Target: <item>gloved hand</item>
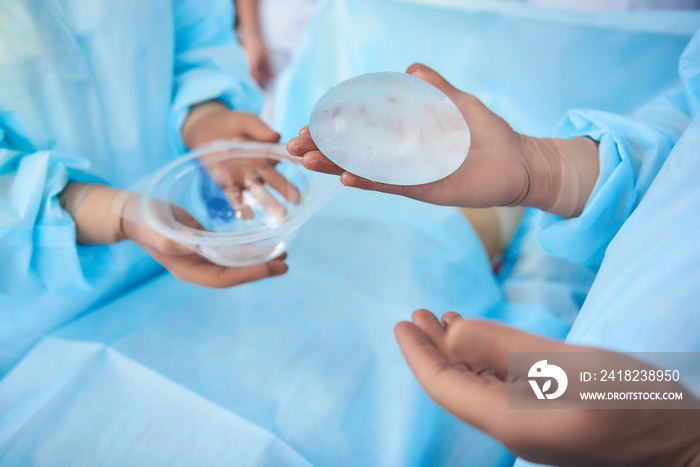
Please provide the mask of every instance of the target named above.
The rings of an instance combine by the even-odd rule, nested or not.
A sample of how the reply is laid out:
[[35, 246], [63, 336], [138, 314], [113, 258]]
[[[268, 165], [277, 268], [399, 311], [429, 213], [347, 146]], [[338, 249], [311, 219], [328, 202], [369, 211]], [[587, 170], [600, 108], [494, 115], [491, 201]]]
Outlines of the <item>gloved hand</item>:
[[432, 69], [420, 64], [409, 66], [407, 72], [439, 88], [454, 102], [463, 114], [471, 132], [471, 147], [465, 161], [457, 171], [445, 178], [432, 183], [413, 186], [398, 186], [373, 182], [344, 171], [329, 160], [320, 152], [310, 136], [308, 126], [303, 128], [298, 136], [289, 140], [287, 148], [291, 155], [303, 156], [303, 164], [310, 170], [340, 175], [343, 185], [401, 195], [435, 204], [465, 207], [481, 207], [522, 205], [539, 208], [566, 217], [576, 216], [580, 214], [598, 176], [598, 162], [597, 143], [587, 138], [565, 139], [540, 139], [516, 133], [502, 118], [492, 112], [474, 96], [458, 90]]
[[193, 106], [184, 122], [181, 130], [183, 141], [188, 148], [195, 149], [216, 140], [232, 140], [257, 141], [274, 143], [279, 141], [280, 135], [269, 127], [256, 115], [249, 112], [232, 110], [221, 101], [215, 100], [204, 102]]
[[[190, 249], [171, 240], [146, 227], [146, 222], [137, 220], [138, 194], [102, 185], [70, 182], [60, 195], [61, 204], [72, 216], [75, 222], [78, 243], [87, 244], [109, 244], [128, 239], [135, 242], [164, 267], [180, 280], [210, 287], [223, 288], [282, 274], [288, 270], [284, 261], [286, 254], [266, 263], [242, 268], [235, 268], [220, 266], [212, 263]], [[186, 225], [201, 228], [197, 221], [184, 210], [175, 207], [173, 210], [179, 221]], [[126, 215], [127, 211], [131, 211], [131, 215]]]
[[700, 413], [696, 410], [627, 409], [623, 410], [589, 409], [510, 409], [508, 402], [508, 352], [570, 352], [595, 350], [551, 340], [523, 332], [495, 322], [462, 319], [456, 312], [443, 314], [442, 323], [431, 313], [425, 310], [417, 310], [412, 317], [412, 322], [401, 322], [395, 327], [396, 338], [411, 369], [429, 396], [455, 416], [496, 438], [515, 454], [531, 461], [550, 465], [696, 465], [700, 460]]
[[[243, 191], [248, 190], [273, 216], [282, 217], [286, 213], [285, 209], [265, 188], [266, 183], [291, 203], [298, 203], [301, 195], [294, 185], [276, 171], [276, 160], [266, 160], [255, 158], [231, 159], [214, 164], [203, 161], [203, 165], [226, 193], [229, 203], [244, 219], [253, 218], [252, 210], [244, 204]], [[183, 142], [192, 149], [200, 148], [218, 140], [256, 141], [273, 143], [279, 141], [280, 135], [272, 130], [254, 114], [247, 112], [233, 111], [220, 101], [209, 101], [193, 107], [182, 128]]]
[[216, 161], [217, 152], [200, 157], [202, 164], [210, 175], [224, 191], [230, 204], [239, 214], [243, 219], [253, 219], [252, 209], [244, 203], [243, 191], [248, 191], [273, 217], [282, 218], [286, 213], [286, 209], [268, 190], [265, 185], [270, 187], [279, 193], [289, 202], [295, 204], [300, 202], [301, 196], [297, 188], [288, 180], [276, 170], [276, 160], [252, 157], [232, 158]]

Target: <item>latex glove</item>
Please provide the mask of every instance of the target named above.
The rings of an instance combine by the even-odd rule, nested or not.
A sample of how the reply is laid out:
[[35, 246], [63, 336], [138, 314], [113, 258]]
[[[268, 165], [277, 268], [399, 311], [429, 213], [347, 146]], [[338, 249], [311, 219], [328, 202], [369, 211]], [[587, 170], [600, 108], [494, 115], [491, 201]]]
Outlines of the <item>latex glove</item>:
[[[244, 204], [243, 192], [247, 190], [274, 216], [281, 217], [287, 212], [284, 208], [265, 187], [265, 183], [276, 190], [288, 201], [295, 204], [300, 201], [300, 193], [294, 185], [276, 171], [276, 161], [253, 158], [230, 160], [215, 164], [203, 163], [209, 173], [223, 189], [231, 205], [241, 217], [248, 219], [253, 217], [252, 210]], [[279, 141], [280, 135], [272, 130], [257, 115], [247, 112], [233, 111], [220, 101], [210, 101], [193, 107], [182, 128], [183, 140], [188, 147], [193, 148], [201, 147], [218, 140], [235, 140], [269, 142], [273, 143]]]
[[206, 102], [193, 106], [181, 129], [183, 141], [188, 148], [195, 149], [217, 140], [232, 140], [257, 141], [274, 143], [279, 141], [280, 135], [269, 127], [256, 115], [250, 112], [231, 110], [227, 105], [220, 101], [215, 100]]
[[[104, 244], [115, 243], [126, 239], [134, 241], [165, 268], [180, 280], [214, 288], [223, 288], [282, 274], [288, 269], [284, 261], [286, 254], [266, 263], [242, 268], [232, 268], [213, 264], [192, 250], [169, 239], [148, 228], [144, 221], [136, 219], [138, 206], [138, 194], [102, 185], [71, 182], [60, 195], [61, 205], [71, 214], [75, 222], [78, 243], [87, 244]], [[183, 209], [174, 206], [173, 212], [180, 222], [191, 227], [201, 228], [197, 221]], [[130, 215], [126, 215], [127, 210], [131, 211]]]
[[477, 98], [454, 87], [435, 71], [419, 63], [409, 66], [407, 72], [439, 88], [457, 105], [469, 126], [471, 134], [471, 146], [465, 162], [457, 171], [445, 178], [432, 183], [413, 186], [401, 186], [376, 183], [342, 170], [323, 155], [311, 138], [308, 127], [304, 127], [298, 136], [288, 142], [287, 148], [291, 155], [303, 156], [303, 164], [310, 170], [340, 175], [344, 185], [406, 196], [435, 204], [468, 207], [510, 206], [519, 205], [535, 207], [567, 217], [576, 216], [581, 212], [598, 176], [598, 162], [597, 143], [587, 138], [565, 139], [540, 139], [516, 133], [507, 122], [492, 112]]
[[508, 352], [557, 352], [590, 351], [594, 349], [570, 345], [526, 333], [494, 322], [462, 319], [457, 313], [449, 312], [442, 316], [442, 324], [431, 312], [418, 310], [412, 316], [412, 322], [400, 322], [395, 329], [397, 341], [413, 373], [431, 398], [457, 417], [496, 438], [516, 455], [535, 462], [556, 465], [695, 465], [700, 461], [700, 411], [694, 410], [596, 410], [573, 409], [517, 410], [508, 408]]

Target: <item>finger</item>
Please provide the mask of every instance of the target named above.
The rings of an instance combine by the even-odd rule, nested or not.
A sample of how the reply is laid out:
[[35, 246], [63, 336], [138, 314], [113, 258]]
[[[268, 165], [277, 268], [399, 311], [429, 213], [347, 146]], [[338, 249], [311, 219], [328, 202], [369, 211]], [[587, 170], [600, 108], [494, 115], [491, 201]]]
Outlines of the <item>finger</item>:
[[442, 356], [438, 350], [419, 328], [411, 323], [401, 322], [396, 325], [395, 332], [400, 348], [412, 371], [429, 396], [440, 405], [463, 420], [481, 429], [491, 428], [488, 420], [495, 414], [502, 414], [507, 408], [507, 390], [505, 384], [497, 380], [487, 381], [464, 369], [451, 366]]
[[250, 193], [263, 207], [270, 215], [277, 218], [281, 218], [285, 216], [287, 211], [284, 207], [265, 187], [259, 180], [251, 180], [246, 183], [246, 188]]
[[446, 346], [445, 337], [445, 331], [443, 326], [434, 314], [427, 310], [423, 309], [418, 309], [412, 313], [412, 321], [423, 333], [431, 342], [440, 353], [446, 361], [451, 362], [450, 356]]
[[182, 225], [188, 227], [192, 229], [201, 230], [205, 230], [204, 226], [193, 217], [188, 211], [181, 207], [175, 204], [171, 203], [168, 204], [162, 203], [163, 208], [169, 207], [170, 210], [174, 219], [178, 221]]
[[343, 185], [361, 189], [375, 191], [421, 199], [425, 190], [425, 185], [419, 185], [410, 186], [400, 185], [394, 185], [371, 181], [346, 171], [342, 173], [340, 180]]
[[454, 86], [441, 75], [431, 68], [419, 63], [415, 63], [408, 67], [407, 72], [433, 85], [439, 89], [456, 104], [468, 122], [473, 118], [479, 118], [478, 116], [483, 114], [484, 111], [492, 113], [476, 96], [462, 91]]
[[511, 327], [494, 322], [483, 320], [470, 319], [453, 322], [449, 327], [446, 333], [447, 349], [454, 358], [462, 360], [472, 369], [491, 369], [501, 376], [506, 375], [508, 367], [508, 352], [563, 352], [570, 351], [574, 348], [561, 342], [545, 338], [521, 331]]
[[251, 114], [251, 118], [246, 119], [245, 130], [245, 134], [253, 140], [265, 142], [277, 142], [280, 138], [280, 134], [279, 134], [267, 126], [260, 118], [253, 114]]
[[453, 365], [468, 369], [468, 367], [462, 362], [453, 358], [451, 353], [447, 347], [445, 329], [443, 325], [434, 314], [427, 310], [423, 309], [418, 309], [412, 315], [412, 321], [426, 336], [440, 353], [447, 362]]
[[262, 73], [265, 81], [272, 79], [274, 75], [272, 66], [269, 57], [266, 55], [264, 58], [262, 65]]
[[263, 81], [261, 71], [258, 67], [253, 66], [250, 68], [251, 74], [251, 75], [258, 85], [261, 87], [263, 86]]
[[344, 170], [332, 162], [324, 155], [319, 151], [313, 151], [305, 154], [302, 159], [302, 163], [307, 169], [318, 172], [335, 175], [341, 175], [344, 171]]
[[240, 268], [220, 266], [212, 263], [197, 254], [178, 257], [160, 255], [156, 253], [153, 257], [173, 274], [179, 280], [213, 288], [227, 288], [237, 285], [283, 274], [289, 269], [281, 259], [276, 259], [267, 263]]
[[235, 182], [232, 177], [232, 171], [225, 168], [224, 164], [218, 162], [213, 158], [221, 153], [217, 153], [204, 155], [199, 158], [201, 164], [205, 169], [208, 174], [225, 192], [227, 188], [235, 186]]
[[298, 204], [301, 199], [300, 191], [286, 178], [278, 172], [274, 166], [268, 166], [260, 171], [260, 175], [265, 182], [283, 196], [288, 201], [294, 204]]
[[224, 191], [228, 201], [234, 209], [236, 218], [242, 218], [248, 220], [253, 219], [254, 215], [252, 209], [246, 205], [243, 198], [242, 189], [236, 185], [225, 187]]
[[[395, 327], [395, 333], [397, 341], [402, 352], [412, 370], [418, 377], [419, 373], [424, 376], [428, 374], [436, 374], [448, 368], [449, 364], [433, 343], [417, 325], [406, 321], [401, 321]], [[419, 367], [414, 368], [415, 363], [420, 363]], [[422, 382], [422, 377], [417, 378]]]
[[423, 80], [431, 84], [439, 89], [448, 96], [451, 100], [455, 101], [463, 92], [455, 87], [450, 83], [441, 75], [431, 68], [425, 65], [418, 63], [414, 63], [408, 67], [406, 72]]
[[419, 309], [414, 311], [411, 318], [413, 323], [420, 328], [423, 333], [434, 343], [445, 335], [443, 327], [441, 323], [433, 313], [425, 309]]
[[150, 250], [170, 256], [178, 256], [191, 254], [192, 250], [187, 247], [165, 237], [147, 227], [143, 227], [138, 224], [126, 219], [122, 219], [123, 229], [127, 237], [148, 251]]
[[292, 138], [287, 144], [287, 151], [291, 154], [297, 156], [302, 156], [307, 153], [312, 151], [316, 151], [319, 149], [309, 133]]
[[300, 131], [299, 134], [300, 136], [305, 135], [310, 135], [310, 129], [309, 125], [305, 125]]
[[464, 319], [459, 314], [453, 311], [448, 311], [442, 315], [441, 320], [443, 324], [443, 327], [446, 329], [452, 324], [458, 321]]

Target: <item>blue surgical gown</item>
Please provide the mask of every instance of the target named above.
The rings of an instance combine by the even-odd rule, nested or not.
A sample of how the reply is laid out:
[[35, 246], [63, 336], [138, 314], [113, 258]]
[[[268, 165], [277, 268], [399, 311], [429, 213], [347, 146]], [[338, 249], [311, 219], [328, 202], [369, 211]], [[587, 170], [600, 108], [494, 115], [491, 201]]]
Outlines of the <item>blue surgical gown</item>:
[[[242, 54], [231, 33], [232, 17], [230, 0], [91, 3], [67, 1], [0, 2], [0, 62], [6, 72], [0, 74], [0, 251], [3, 267], [0, 283], [0, 465], [228, 465], [417, 464], [432, 460], [440, 464], [463, 452], [494, 465], [513, 462], [509, 454], [442, 411], [426, 397], [408, 370], [392, 337], [392, 325], [415, 307], [456, 308], [468, 301], [478, 314], [503, 300], [476, 235], [456, 212], [388, 197], [378, 204], [373, 197], [346, 193], [303, 231], [289, 261], [295, 274], [217, 292], [181, 282], [166, 274], [135, 245], [76, 246], [73, 220], [59, 207], [57, 196], [69, 180], [97, 181], [127, 188], [183, 150], [179, 129], [191, 104], [218, 98], [237, 109], [257, 111], [261, 95], [247, 76]], [[564, 329], [551, 318], [553, 333]], [[533, 323], [539, 311], [525, 312]], [[465, 440], [478, 439], [475, 450]]]
[[[495, 277], [473, 231], [456, 210], [374, 193], [345, 191], [301, 229], [290, 251], [288, 275], [216, 292], [180, 282], [163, 273], [133, 245], [75, 247], [73, 226], [54, 198], [68, 179], [100, 180], [126, 187], [183, 149], [177, 131], [189, 104], [218, 97], [236, 108], [256, 108], [258, 95], [241, 75], [242, 59], [228, 32], [230, 13], [225, 2], [143, 3], [112, 8], [67, 2], [2, 4], [0, 35], [14, 47], [0, 49], [28, 71], [41, 67], [33, 79], [1, 75], [3, 99], [19, 99], [13, 107], [1, 100], [3, 138], [2, 209], [4, 233], [3, 257], [13, 261], [6, 294], [1, 297], [0, 463], [7, 465], [510, 465], [513, 458], [492, 440], [448, 415], [425, 396], [403, 361], [392, 335], [392, 325], [418, 307], [503, 319], [524, 329], [564, 337], [591, 282], [591, 265], [566, 260], [534, 247], [534, 229], [519, 233], [505, 277]], [[689, 26], [698, 17], [605, 17], [559, 13], [520, 4], [512, 12], [499, 3], [333, 1], [323, 3], [286, 76], [280, 80], [278, 126], [288, 137], [306, 122], [315, 98], [345, 75], [404, 66], [421, 59], [465, 84], [478, 85], [480, 94], [522, 130], [545, 134], [566, 108], [592, 102], [608, 110], [629, 110], [678, 81], [676, 69], [658, 65], [675, 61], [690, 37]], [[524, 71], [532, 60], [560, 72], [550, 79], [579, 79], [570, 89], [522, 72], [513, 80], [512, 66]], [[630, 68], [607, 78], [605, 72], [629, 53]], [[572, 53], [597, 58], [596, 66], [573, 67]], [[21, 164], [34, 159], [44, 162], [44, 172]], [[628, 87], [626, 80], [641, 75], [655, 77]], [[540, 99], [555, 88], [559, 101]], [[536, 225], [537, 213], [530, 213], [525, 225]], [[602, 84], [610, 79], [612, 91], [601, 94]], [[521, 54], [509, 53], [512, 42], [522, 47]], [[442, 34], [423, 34], [432, 23]], [[24, 102], [42, 104], [34, 113]]]
[[[567, 338], [568, 342], [627, 352], [700, 352], [699, 328], [700, 278], [700, 186], [697, 182], [700, 171], [700, 160], [697, 149], [700, 142], [700, 32], [688, 46], [679, 63], [681, 85], [648, 104], [633, 115], [621, 116], [592, 111], [576, 111], [568, 115], [560, 129], [563, 136], [591, 136], [600, 140], [601, 173], [582, 215], [576, 219], [563, 220], [554, 216], [542, 220], [539, 233], [544, 247], [553, 253], [585, 262], [599, 261], [601, 265], [595, 280]], [[696, 386], [697, 379], [685, 378], [694, 382], [687, 387], [696, 397], [700, 397], [700, 386]], [[519, 460], [517, 465], [531, 465]]]
[[127, 188], [185, 150], [179, 130], [191, 105], [211, 99], [220, 99], [236, 109], [258, 111], [262, 95], [247, 74], [244, 55], [231, 34], [233, 14], [230, 0], [163, 0], [89, 4], [72, 0], [0, 2], [0, 147], [0, 365], [0, 378], [43, 335], [107, 297], [113, 296], [160, 271], [155, 262], [134, 245], [126, 243], [112, 246], [76, 246], [73, 219], [59, 206], [58, 195], [70, 179], [99, 182]]
[[[592, 287], [568, 337], [568, 341], [632, 352], [698, 352], [700, 347], [697, 331], [700, 327], [700, 316], [697, 312], [700, 248], [696, 242], [700, 231], [700, 190], [697, 183], [700, 166], [696, 145], [700, 139], [700, 33], [697, 33], [679, 60], [680, 85], [655, 99], [631, 115], [621, 116], [590, 110], [575, 111], [567, 115], [560, 129], [562, 136], [590, 136], [600, 141], [601, 172], [581, 217], [565, 220], [550, 215], [543, 220], [538, 233], [545, 249], [559, 256], [582, 262], [599, 262], [601, 266]], [[692, 388], [697, 394], [700, 388]]]

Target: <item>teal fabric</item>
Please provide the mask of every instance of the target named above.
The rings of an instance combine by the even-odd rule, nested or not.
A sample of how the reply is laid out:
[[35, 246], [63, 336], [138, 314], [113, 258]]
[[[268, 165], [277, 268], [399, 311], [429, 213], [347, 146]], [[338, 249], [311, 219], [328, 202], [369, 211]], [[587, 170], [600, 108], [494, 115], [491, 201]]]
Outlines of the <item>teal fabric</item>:
[[559, 134], [565, 137], [589, 136], [600, 142], [600, 174], [589, 199], [581, 216], [565, 221], [555, 215], [546, 215], [542, 221], [543, 230], [539, 235], [545, 248], [557, 256], [577, 262], [597, 265], [601, 263], [607, 246], [630, 214], [635, 209], [655, 178], [670, 152], [691, 120], [689, 100], [686, 89], [689, 77], [684, 73], [682, 86], [674, 88], [627, 117], [600, 111], [584, 110], [570, 112], [559, 127]]

